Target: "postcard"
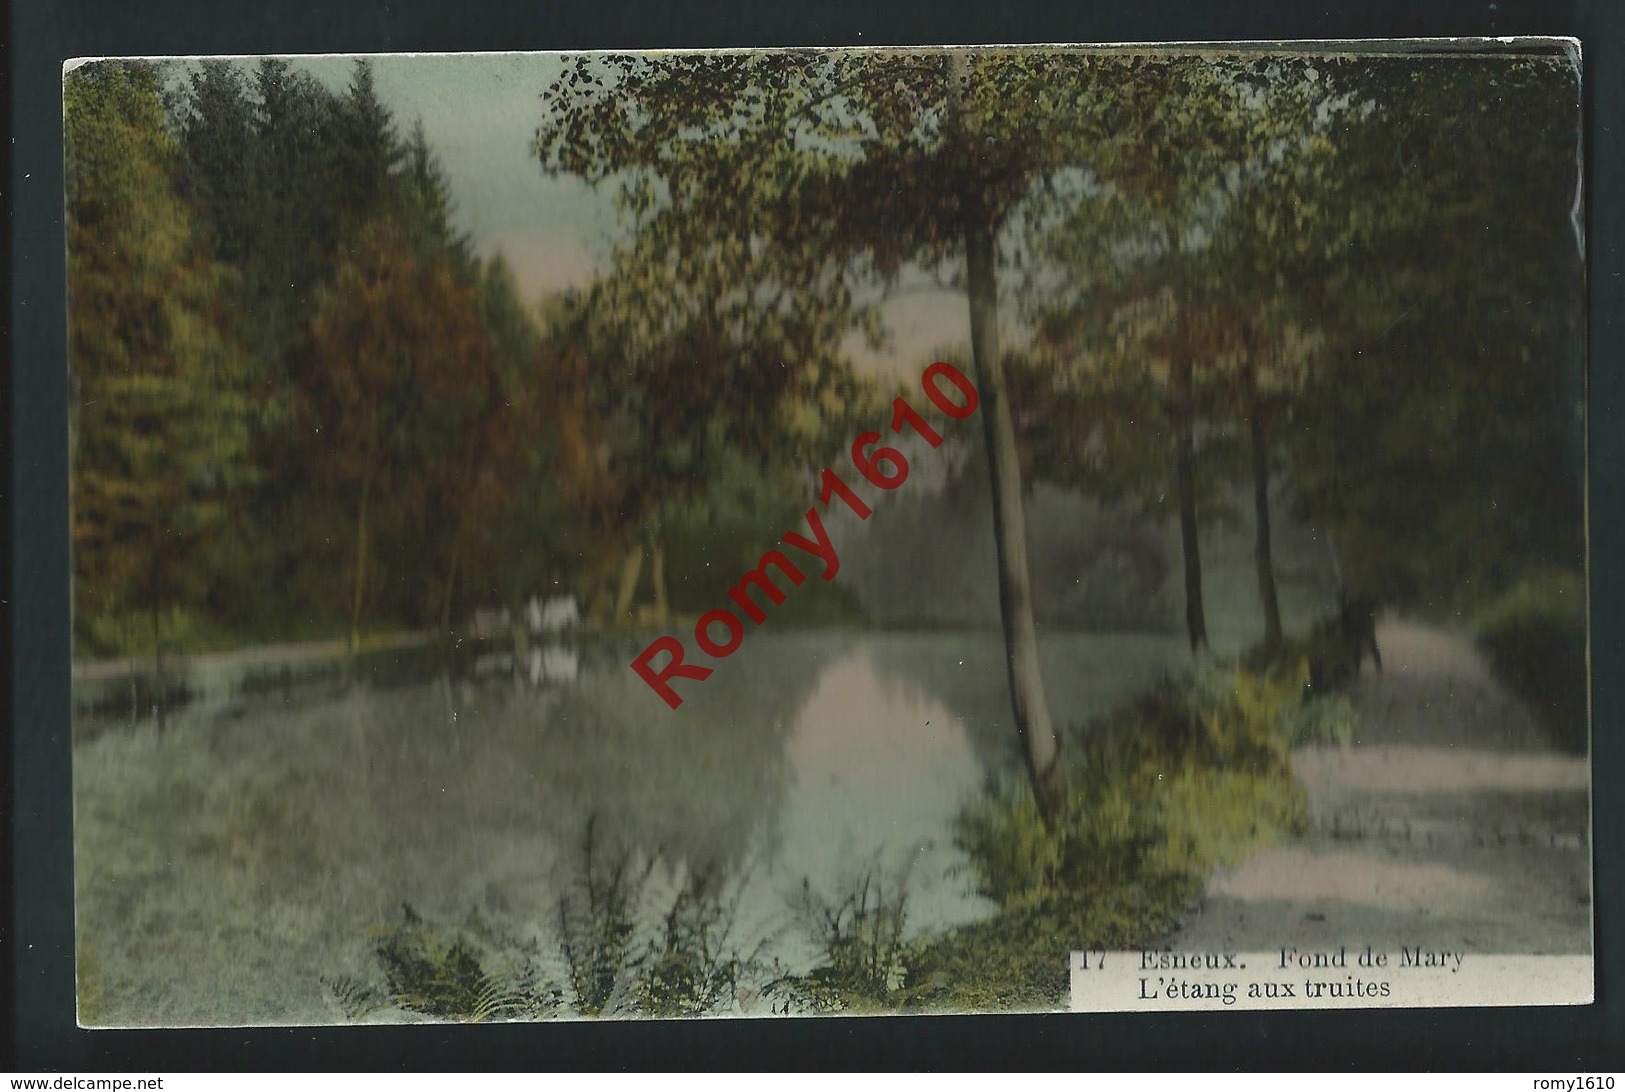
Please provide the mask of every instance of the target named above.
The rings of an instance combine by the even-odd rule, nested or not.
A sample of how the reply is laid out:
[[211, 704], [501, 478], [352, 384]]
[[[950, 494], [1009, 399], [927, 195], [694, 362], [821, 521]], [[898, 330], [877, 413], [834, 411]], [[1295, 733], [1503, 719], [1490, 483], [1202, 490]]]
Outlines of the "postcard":
[[75, 60], [64, 67], [72, 478], [75, 891], [79, 1022], [89, 1027], [1584, 1004], [1593, 998], [1580, 55], [1572, 39], [1050, 47], [1046, 46]]

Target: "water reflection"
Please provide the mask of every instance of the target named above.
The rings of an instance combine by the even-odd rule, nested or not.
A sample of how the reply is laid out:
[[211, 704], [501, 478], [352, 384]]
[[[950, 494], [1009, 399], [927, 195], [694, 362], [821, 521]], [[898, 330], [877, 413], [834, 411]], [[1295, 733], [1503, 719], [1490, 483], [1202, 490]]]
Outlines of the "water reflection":
[[[940, 701], [964, 728], [986, 782], [1018, 774], [1023, 765], [1008, 694], [1004, 645], [999, 633], [979, 632], [875, 638], [870, 647], [877, 670], [900, 702]], [[1081, 733], [1090, 722], [1150, 683], [1159, 674], [1189, 661], [1182, 639], [1162, 635], [1062, 633], [1040, 634], [1040, 656], [1051, 716], [1062, 733]]]
[[992, 906], [971, 890], [950, 837], [953, 818], [978, 785], [980, 766], [960, 720], [940, 703], [893, 686], [877, 672], [872, 643], [826, 668], [797, 716], [787, 748], [792, 777], [775, 859], [780, 871], [807, 877], [815, 891], [832, 894], [850, 888], [865, 870], [895, 882], [906, 877], [910, 932], [962, 923], [988, 913]]
[[[540, 648], [542, 686], [505, 674], [315, 689], [290, 700], [280, 693], [242, 695], [233, 707], [190, 706], [161, 738], [141, 726], [79, 734], [75, 749], [77, 882], [80, 929], [106, 980], [109, 1016], [118, 1021], [240, 1022], [329, 1020], [320, 975], [370, 958], [369, 936], [409, 903], [429, 920], [455, 924], [475, 911], [511, 929], [547, 928], [578, 871], [587, 821], [605, 841], [688, 872], [722, 872], [745, 888], [743, 915], [777, 938], [776, 956], [807, 967], [816, 954], [790, 920], [789, 898], [806, 880], [819, 895], [839, 900], [865, 872], [890, 888], [907, 873], [910, 932], [943, 928], [989, 912], [962, 873], [952, 841], [953, 816], [984, 781], [1019, 770], [997, 633], [875, 634], [826, 630], [756, 634], [671, 711], [627, 667], [638, 648], [582, 644], [574, 659]], [[1182, 655], [1178, 641], [1056, 634], [1044, 639], [1045, 667], [1057, 718], [1086, 719]], [[250, 981], [232, 969], [257, 967]]]

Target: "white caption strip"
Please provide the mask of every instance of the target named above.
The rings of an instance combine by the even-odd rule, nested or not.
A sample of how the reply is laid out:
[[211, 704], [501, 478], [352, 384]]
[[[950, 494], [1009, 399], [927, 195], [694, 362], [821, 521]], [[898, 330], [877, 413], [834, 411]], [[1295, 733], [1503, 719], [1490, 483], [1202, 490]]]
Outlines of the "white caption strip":
[[1285, 947], [1265, 952], [1219, 952], [1181, 949], [1073, 952], [1070, 961], [1070, 1008], [1078, 1012], [1252, 1009], [1312, 1009], [1589, 1004], [1594, 998], [1594, 961], [1587, 955], [1540, 956], [1483, 954], [1424, 947], [1386, 947], [1360, 944], [1318, 948]]

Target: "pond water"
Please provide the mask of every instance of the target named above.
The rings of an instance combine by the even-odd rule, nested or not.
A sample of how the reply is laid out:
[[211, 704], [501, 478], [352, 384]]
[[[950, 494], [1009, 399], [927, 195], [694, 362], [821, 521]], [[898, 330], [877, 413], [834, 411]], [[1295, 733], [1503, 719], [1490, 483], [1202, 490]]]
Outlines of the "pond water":
[[[808, 968], [814, 949], [791, 909], [803, 888], [832, 901], [864, 874], [908, 890], [908, 932], [940, 929], [988, 914], [951, 839], [954, 815], [986, 785], [1022, 772], [1007, 700], [1002, 642], [995, 632], [897, 634], [823, 630], [755, 634], [704, 683], [684, 685], [685, 704], [671, 711], [627, 667], [638, 646], [587, 648], [572, 683], [532, 685], [524, 671], [494, 679], [434, 679], [276, 695], [183, 710], [160, 736], [150, 724], [83, 726], [75, 752], [78, 909], [87, 1022], [130, 1025], [329, 1022], [339, 1018], [321, 983], [324, 976], [367, 973], [374, 938], [410, 906], [427, 920], [458, 926], [475, 917], [513, 935], [542, 935], [556, 922], [560, 897], [578, 878], [589, 821], [596, 844], [632, 852], [670, 886], [701, 869], [721, 871], [739, 897], [737, 930], [791, 967]], [[1056, 721], [1080, 726], [1188, 657], [1178, 637], [1052, 633], [1042, 639], [1045, 678]]]

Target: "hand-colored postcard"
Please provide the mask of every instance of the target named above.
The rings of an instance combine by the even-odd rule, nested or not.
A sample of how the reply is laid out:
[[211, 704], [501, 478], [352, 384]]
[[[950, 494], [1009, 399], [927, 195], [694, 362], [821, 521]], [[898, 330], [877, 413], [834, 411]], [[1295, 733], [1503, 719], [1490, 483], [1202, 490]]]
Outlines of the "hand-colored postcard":
[[64, 72], [72, 491], [76, 932], [79, 1021], [97, 1027], [1582, 1003], [1593, 997], [1580, 60], [1571, 39], [74, 60]]

